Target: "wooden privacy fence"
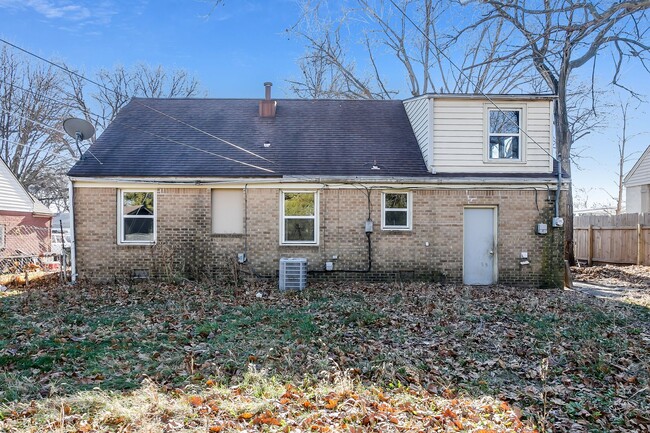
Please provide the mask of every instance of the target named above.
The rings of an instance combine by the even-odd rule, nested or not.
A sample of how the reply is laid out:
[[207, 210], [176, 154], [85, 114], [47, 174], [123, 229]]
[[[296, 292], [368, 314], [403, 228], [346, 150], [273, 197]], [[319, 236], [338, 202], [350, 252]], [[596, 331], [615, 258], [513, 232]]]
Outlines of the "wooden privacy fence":
[[574, 218], [574, 243], [576, 260], [585, 261], [590, 265], [594, 263], [629, 264], [643, 264], [650, 265], [650, 214], [625, 214], [612, 216], [602, 215], [582, 215]]

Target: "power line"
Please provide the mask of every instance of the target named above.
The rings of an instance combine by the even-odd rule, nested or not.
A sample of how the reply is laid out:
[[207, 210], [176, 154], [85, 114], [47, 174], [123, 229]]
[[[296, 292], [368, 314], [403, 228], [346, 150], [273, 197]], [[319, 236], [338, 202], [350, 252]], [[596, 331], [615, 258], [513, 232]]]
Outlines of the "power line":
[[[79, 107], [48, 96], [42, 93], [36, 92], [32, 90], [22, 87], [14, 83], [10, 82], [0, 79], [0, 82], [8, 86], [16, 88], [22, 91], [30, 93], [36, 97], [40, 97], [63, 106], [77, 110], [79, 111]], [[99, 119], [106, 121], [111, 120], [105, 116], [100, 115], [89, 110], [80, 110], [87, 114]]]
[[463, 77], [477, 88], [479, 93], [489, 101], [505, 118], [508, 122], [514, 124], [517, 128], [520, 131], [546, 154], [558, 163], [558, 170], [562, 170], [560, 162], [523, 129], [518, 123], [509, 118], [505, 113], [488, 94], [484, 93], [479, 86], [477, 86], [469, 76], [443, 51], [436, 44], [419, 26], [419, 25], [412, 20], [401, 7], [396, 4], [394, 0], [389, 0], [394, 7], [414, 26], [416, 30], [424, 36], [430, 44], [434, 47], [438, 54], [442, 55], [454, 68], [456, 68]]
[[[112, 89], [107, 86], [69, 69], [12, 43], [0, 37], [0, 41], [24, 53], [34, 57], [81, 79], [89, 82], [109, 92], [121, 95], [119, 91]], [[230, 146], [234, 147], [251, 155], [269, 162], [273, 163], [273, 162], [264, 157], [253, 152], [245, 149], [230, 142], [180, 120], [168, 114], [150, 107], [134, 98], [133, 101], [151, 110], [167, 117], [173, 120], [211, 137], [217, 139]], [[254, 167], [258, 167], [251, 164], [245, 164]], [[240, 163], [240, 161], [232, 160]]]
[[185, 143], [166, 137], [148, 131], [144, 131], [138, 128], [128, 125], [124, 125], [136, 131], [148, 134], [160, 139], [166, 140], [192, 149], [212, 155], [229, 161], [234, 162], [270, 173], [275, 173], [274, 171], [269, 169], [265, 168], [241, 161], [228, 157]]
[[139, 101], [136, 100], [134, 101], [162, 115], [170, 118], [186, 126], [203, 133], [209, 136], [225, 143], [249, 154], [264, 160], [268, 162], [274, 163], [266, 158], [232, 143], [226, 140], [207, 132], [202, 130], [179, 119], [177, 119], [170, 115], [147, 105]]
[[[261, 170], [267, 170], [251, 164], [244, 163], [240, 161], [233, 159], [228, 158], [218, 154], [214, 153], [180, 142], [175, 141], [166, 137], [158, 136], [156, 137], [167, 140], [188, 147], [220, 157], [239, 163], [253, 167], [258, 168]], [[31, 90], [25, 89], [13, 83], [7, 83], [6, 81], [0, 80], [2, 82], [6, 85], [15, 87], [23, 91], [25, 91], [35, 95], [38, 95]], [[66, 104], [53, 98], [51, 98], [45, 95], [39, 95], [47, 99], [75, 109], [79, 107], [70, 104]], [[85, 112], [89, 114], [97, 117], [106, 120], [106, 118], [90, 111]], [[152, 107], [147, 107], [165, 116], [169, 116], [167, 114], [159, 111]], [[223, 141], [236, 147], [239, 147], [222, 139], [215, 136], [213, 137], [217, 139]], [[53, 129], [47, 125], [39, 124], [48, 128]], [[192, 125], [186, 124], [190, 127], [196, 129]], [[241, 149], [246, 152], [251, 153], [245, 149]], [[29, 119], [25, 118], [27, 120], [34, 121], [33, 119]], [[12, 113], [21, 117], [21, 116], [16, 113]], [[273, 162], [265, 158], [269, 162], [273, 163]], [[62, 132], [58, 130], [54, 129], [55, 131]], [[143, 131], [137, 130], [141, 132], [147, 132]]]
[[[59, 133], [64, 136], [68, 134], [65, 132], [43, 123], [31, 118], [23, 116], [15, 112], [0, 109], [0, 113], [1, 112], [9, 114], [12, 114], [27, 121], [31, 122], [43, 127]], [[89, 148], [85, 150], [101, 165], [103, 165], [103, 163], [91, 152]]]
[[[0, 142], [5, 142], [14, 145], [28, 148], [32, 148], [38, 146], [35, 144], [28, 144], [20, 143], [4, 138], [0, 138]], [[65, 156], [61, 155], [62, 149], [57, 149], [53, 151], [52, 150], [51, 154], [58, 158], [63, 158], [64, 160], [68, 160]]]

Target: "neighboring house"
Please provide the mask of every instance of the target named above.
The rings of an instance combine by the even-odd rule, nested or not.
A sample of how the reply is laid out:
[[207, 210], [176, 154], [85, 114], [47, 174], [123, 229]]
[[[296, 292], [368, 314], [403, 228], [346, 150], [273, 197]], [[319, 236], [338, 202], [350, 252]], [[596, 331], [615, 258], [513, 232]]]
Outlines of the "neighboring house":
[[552, 228], [558, 177], [552, 155], [553, 96], [491, 96], [501, 111], [480, 95], [427, 95], [405, 101], [339, 100], [271, 100], [269, 85], [264, 99], [134, 99], [127, 105], [69, 174], [73, 187], [73, 226], [77, 276], [93, 280], [183, 274], [198, 278], [226, 272], [229, 276], [238, 257], [251, 274], [276, 277], [280, 258], [307, 258], [311, 278], [432, 279], [479, 284], [561, 285], [563, 230]]
[[38, 256], [50, 251], [51, 237], [51, 226], [52, 212], [38, 200], [32, 197], [0, 157], [0, 258], [27, 256]]
[[632, 168], [624, 178], [624, 182], [626, 193], [626, 213], [641, 213], [650, 212], [650, 146], [649, 146], [640, 157]]
[[71, 247], [70, 228], [70, 215], [67, 211], [54, 216], [52, 222], [52, 252], [58, 255], [62, 254], [64, 249], [68, 249]]

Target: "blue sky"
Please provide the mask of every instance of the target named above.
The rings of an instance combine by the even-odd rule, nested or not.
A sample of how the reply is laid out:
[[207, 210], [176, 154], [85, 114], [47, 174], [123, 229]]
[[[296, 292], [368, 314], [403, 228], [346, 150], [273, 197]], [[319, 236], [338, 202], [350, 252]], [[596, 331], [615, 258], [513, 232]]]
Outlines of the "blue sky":
[[289, 37], [285, 30], [296, 22], [297, 8], [294, 0], [260, 1], [232, 1], [213, 10], [213, 2], [197, 0], [176, 1], [162, 0], [150, 1], [142, 0], [122, 1], [104, 0], [94, 1], [60, 0], [0, 0], [1, 34], [7, 40], [46, 58], [57, 59], [85, 70], [87, 75], [101, 68], [108, 68], [120, 64], [128, 66], [143, 62], [153, 65], [161, 64], [167, 69], [184, 69], [197, 76], [211, 97], [258, 97], [263, 94], [263, 81], [273, 81], [279, 97], [284, 95], [285, 81], [297, 72], [296, 61], [303, 51], [302, 43]]
[[[210, 97], [237, 98], [254, 98], [263, 96], [263, 81], [273, 81], [275, 97], [292, 97], [287, 80], [298, 76], [297, 60], [305, 50], [303, 42], [285, 31], [298, 21], [299, 11], [296, 0], [229, 0], [213, 9], [213, 0], [133, 0], [129, 1], [107, 0], [0, 0], [0, 37], [46, 58], [63, 61], [82, 70], [90, 76], [99, 69], [118, 65], [131, 66], [140, 62], [156, 65], [161, 64], [167, 69], [184, 69], [197, 77]], [[585, 138], [575, 146], [587, 149], [582, 153], [588, 157], [580, 161], [581, 170], [574, 169], [574, 186], [589, 189], [591, 201], [604, 201], [608, 198], [601, 188], [615, 194], [617, 119], [611, 118], [606, 128]], [[640, 65], [633, 65], [625, 74], [634, 78], [631, 82], [640, 93], [650, 96], [650, 75], [644, 72]], [[650, 132], [647, 121], [649, 104], [644, 104], [635, 110], [630, 129], [632, 133]], [[630, 144], [632, 150], [641, 151], [650, 143], [650, 134], [635, 137]], [[398, 84], [403, 77], [399, 73], [391, 78], [392, 85]]]

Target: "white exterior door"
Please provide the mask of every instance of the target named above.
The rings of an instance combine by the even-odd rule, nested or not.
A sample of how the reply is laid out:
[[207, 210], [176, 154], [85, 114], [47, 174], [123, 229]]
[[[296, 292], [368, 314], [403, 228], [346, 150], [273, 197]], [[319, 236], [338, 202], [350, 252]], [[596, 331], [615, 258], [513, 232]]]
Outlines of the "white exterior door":
[[496, 264], [496, 208], [475, 208], [469, 207], [464, 209], [463, 282], [469, 285], [488, 285], [496, 283], [497, 279]]

